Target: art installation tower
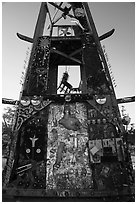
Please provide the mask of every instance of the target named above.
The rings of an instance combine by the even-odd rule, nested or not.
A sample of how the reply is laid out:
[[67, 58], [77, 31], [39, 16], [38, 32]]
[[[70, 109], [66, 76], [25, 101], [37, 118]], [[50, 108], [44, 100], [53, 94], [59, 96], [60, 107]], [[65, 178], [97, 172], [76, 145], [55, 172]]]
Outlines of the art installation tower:
[[[16, 198], [37, 198], [42, 199], [51, 198], [72, 198], [76, 199], [89, 198], [92, 200], [119, 200], [123, 198], [128, 200], [132, 198], [132, 186], [133, 182], [131, 161], [124, 135], [125, 132], [121, 118], [116, 97], [108, 67], [100, 41], [105, 39], [113, 34], [114, 29], [106, 33], [99, 37], [87, 2], [74, 2], [66, 3], [63, 8], [63, 3], [43, 2], [41, 6], [33, 38], [22, 35], [18, 33], [18, 38], [32, 43], [32, 48], [28, 65], [26, 76], [16, 114], [13, 132], [13, 138], [6, 167], [3, 191], [3, 195]], [[81, 77], [79, 87], [73, 87], [69, 80], [69, 72], [64, 72], [59, 87], [57, 84], [59, 66], [79, 67]], [[51, 17], [48, 4], [62, 13], [59, 19], [53, 20]], [[67, 17], [72, 18], [77, 23], [74, 25], [59, 25], [55, 23], [64, 18], [64, 22]], [[43, 32], [48, 15], [50, 20], [49, 35], [43, 37]]]

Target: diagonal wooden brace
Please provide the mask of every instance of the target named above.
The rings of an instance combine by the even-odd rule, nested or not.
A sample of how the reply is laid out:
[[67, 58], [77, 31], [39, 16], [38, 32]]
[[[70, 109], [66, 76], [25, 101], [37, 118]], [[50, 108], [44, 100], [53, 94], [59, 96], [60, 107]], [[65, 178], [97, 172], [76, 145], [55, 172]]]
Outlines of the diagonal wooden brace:
[[51, 51], [52, 53], [56, 53], [66, 58], [76, 62], [80, 64], [81, 64], [83, 63], [79, 60], [73, 57], [71, 57], [71, 56], [66, 54], [62, 52], [52, 48]]

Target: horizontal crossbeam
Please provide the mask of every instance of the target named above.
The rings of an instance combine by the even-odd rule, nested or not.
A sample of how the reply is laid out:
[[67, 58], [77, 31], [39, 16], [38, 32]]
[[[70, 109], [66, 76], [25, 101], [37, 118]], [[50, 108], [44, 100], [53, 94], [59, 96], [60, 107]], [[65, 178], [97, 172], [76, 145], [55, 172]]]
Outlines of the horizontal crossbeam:
[[[23, 35], [19, 33], [17, 33], [18, 38], [20, 38], [20, 39], [28, 42], [33, 43], [33, 38], [31, 38], [27, 36]], [[100, 41], [105, 39], [109, 37], [114, 33], [115, 29], [112, 29], [112, 30], [100, 36], [99, 39]], [[67, 25], [65, 26], [63, 24], [63, 27], [68, 27]]]
[[[87, 94], [73, 94], [71, 95], [73, 99], [74, 98], [78, 99], [80, 98], [82, 100], [88, 100], [93, 98], [93, 95]], [[57, 94], [55, 95], [47, 95], [45, 98], [43, 95], [43, 100], [48, 100], [46, 99], [55, 100], [57, 99], [58, 101], [61, 97], [62, 99], [67, 95], [63, 94]], [[131, 96], [133, 97], [128, 97], [117, 99], [117, 103], [119, 104], [122, 103], [126, 103], [135, 102], [135, 96]], [[12, 99], [2, 98], [2, 104], [16, 105], [20, 103], [18, 102], [20, 101]], [[32, 96], [28, 97], [30, 98], [30, 100], [34, 97]]]

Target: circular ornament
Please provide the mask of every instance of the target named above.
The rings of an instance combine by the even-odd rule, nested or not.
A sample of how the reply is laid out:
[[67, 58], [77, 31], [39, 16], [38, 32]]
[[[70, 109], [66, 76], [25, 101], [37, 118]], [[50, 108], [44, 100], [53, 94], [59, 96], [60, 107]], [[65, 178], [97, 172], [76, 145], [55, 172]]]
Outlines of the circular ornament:
[[92, 124], [96, 124], [96, 120], [92, 120], [91, 122]]
[[26, 149], [26, 153], [30, 153], [30, 149], [28, 149], [30, 148]]
[[71, 100], [71, 95], [66, 95], [65, 97], [65, 101], [68, 102], [72, 101]]
[[84, 10], [81, 8], [76, 8], [75, 11], [75, 16], [78, 17], [84, 17], [85, 15]]
[[129, 125], [129, 124], [131, 120], [131, 118], [127, 115], [123, 117], [122, 121], [124, 125]]
[[49, 46], [49, 42], [50, 43], [48, 38], [44, 37], [42, 39], [41, 37], [40, 44], [41, 49], [44, 49]]
[[105, 118], [102, 119], [103, 124], [107, 124], [105, 123], [107, 122]]
[[101, 119], [97, 119], [97, 123], [100, 124], [101, 123]]
[[39, 154], [41, 151], [42, 150], [38, 149], [35, 151]]
[[34, 96], [32, 100], [31, 98], [31, 101], [32, 105], [37, 106], [35, 105], [39, 105], [41, 101], [40, 100], [39, 98]]
[[107, 99], [106, 98], [105, 96], [96, 96], [96, 102], [101, 105], [105, 104]]
[[28, 106], [30, 103], [30, 99], [27, 97], [23, 98], [22, 98], [20, 102], [23, 106]]

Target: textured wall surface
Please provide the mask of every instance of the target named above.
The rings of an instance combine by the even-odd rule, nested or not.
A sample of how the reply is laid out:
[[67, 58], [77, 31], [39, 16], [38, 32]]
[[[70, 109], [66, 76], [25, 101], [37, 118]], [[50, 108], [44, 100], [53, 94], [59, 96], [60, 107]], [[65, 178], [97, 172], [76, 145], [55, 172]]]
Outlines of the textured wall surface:
[[64, 116], [64, 105], [58, 105], [54, 104], [50, 105], [50, 110], [48, 124], [48, 136], [47, 159], [47, 178], [46, 176], [47, 183], [46, 188], [48, 192], [54, 190], [60, 195], [67, 194], [67, 193], [71, 196], [77, 196], [78, 193], [85, 193], [91, 191], [93, 182], [92, 181], [92, 173], [89, 167], [89, 163], [88, 152], [87, 148], [88, 136], [86, 124], [87, 117], [86, 108], [84, 104], [80, 103], [70, 104], [70, 114], [66, 121], [73, 119], [80, 123], [79, 129], [75, 131], [70, 129], [65, 128], [61, 123], [60, 125], [60, 121]]
[[7, 167], [5, 182], [12, 190], [7, 193], [14, 195], [20, 194], [26, 196], [30, 196], [30, 190], [31, 192], [31, 196], [37, 192], [37, 196], [62, 197], [82, 197], [110, 195], [119, 193], [123, 195], [127, 193], [127, 189], [132, 180], [131, 176], [127, 170], [129, 168], [126, 156], [122, 139], [118, 133], [118, 130], [113, 123], [105, 119], [103, 114], [102, 116], [94, 105], [94, 107], [86, 103], [66, 103], [62, 104], [52, 102], [36, 105], [35, 106], [28, 119], [26, 111], [31, 109], [31, 104], [22, 110], [24, 114], [19, 114], [16, 127], [19, 132], [15, 136], [17, 143], [13, 140], [14, 146], [10, 152], [10, 155]]

